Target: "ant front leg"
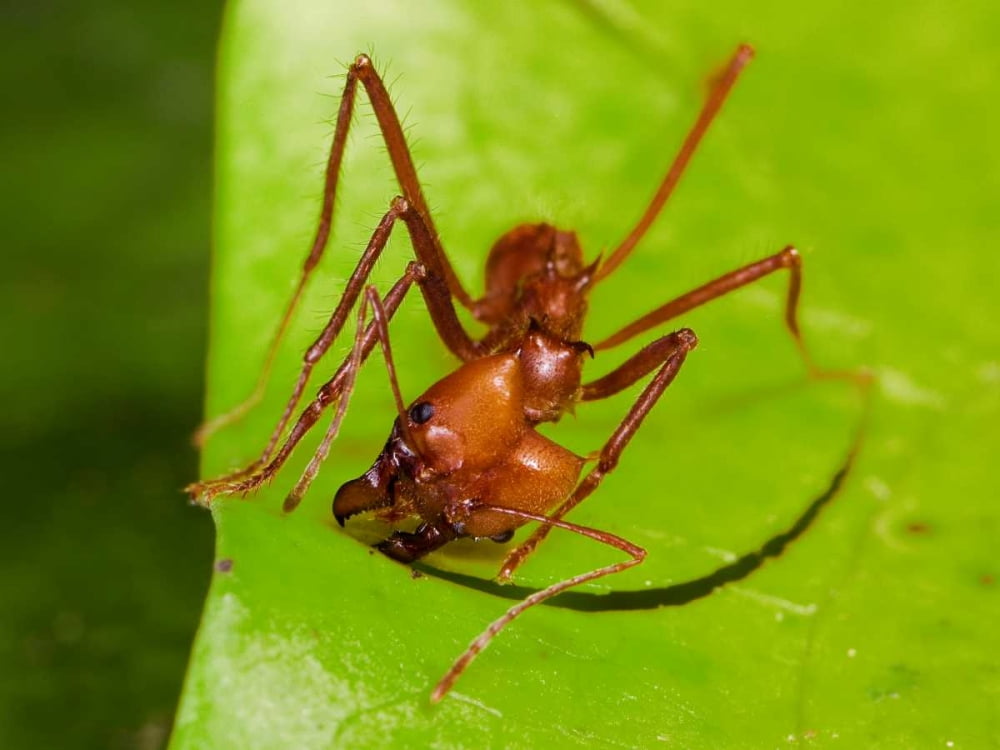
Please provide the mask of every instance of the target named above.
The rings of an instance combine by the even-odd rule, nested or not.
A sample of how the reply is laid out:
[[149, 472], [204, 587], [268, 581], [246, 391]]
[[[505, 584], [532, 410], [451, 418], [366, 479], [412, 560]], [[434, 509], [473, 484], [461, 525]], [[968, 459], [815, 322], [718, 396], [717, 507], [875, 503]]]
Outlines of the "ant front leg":
[[[361, 365], [367, 337], [373, 333], [380, 343], [402, 431], [408, 436], [406, 424], [406, 410], [399, 386], [389, 338], [388, 325], [390, 314], [379, 297], [376, 288], [370, 285], [366, 290], [365, 298], [359, 309], [356, 341], [351, 357], [347, 365], [344, 382], [341, 389], [337, 411], [327, 433], [298, 481], [284, 501], [283, 510], [288, 513], [296, 508], [317, 474], [322, 463], [329, 453], [330, 446], [337, 435]], [[366, 330], [364, 322], [367, 307], [372, 309], [373, 319], [370, 327]], [[365, 329], [365, 335], [360, 332]]]
[[[697, 346], [697, 338], [690, 329], [681, 329], [652, 343], [610, 374], [599, 380], [582, 386], [582, 400], [594, 400], [607, 397], [629, 386], [659, 366], [659, 370], [641, 394], [600, 452], [597, 464], [577, 486], [572, 495], [549, 516], [554, 521], [561, 519], [573, 508], [589, 496], [616, 466], [623, 451], [668, 386], [672, 383], [690, 351]], [[552, 524], [539, 528], [525, 541], [507, 555], [496, 578], [503, 583], [509, 581], [513, 573], [546, 537]]]
[[[268, 383], [278, 349], [311, 276], [323, 256], [330, 236], [343, 158], [349, 129], [352, 122], [358, 82], [362, 84], [367, 93], [404, 198], [427, 227], [428, 240], [418, 258], [431, 272], [439, 274], [444, 280], [448, 290], [463, 306], [472, 309], [474, 302], [462, 286], [441, 245], [428, 208], [399, 119], [384, 84], [374, 68], [370, 58], [362, 53], [348, 69], [346, 83], [340, 102], [334, 135], [326, 166], [322, 206], [315, 236], [303, 266], [297, 283], [266, 354], [264, 364], [253, 391], [246, 400], [226, 413], [205, 422], [195, 433], [194, 442], [200, 446], [217, 430], [239, 420], [261, 399]], [[364, 258], [350, 280], [355, 283], [355, 300], [368, 275], [361, 271]], [[274, 448], [277, 438], [273, 437], [258, 465], [267, 459], [268, 452]], [[294, 403], [284, 417], [286, 421], [294, 407]], [[321, 339], [334, 324], [332, 319]]]
[[[187, 489], [194, 499], [206, 503], [213, 496], [224, 492], [247, 491], [260, 485], [258, 479], [262, 474], [273, 475], [272, 466], [280, 456], [282, 464], [287, 454], [273, 454], [306, 386], [313, 369], [339, 334], [364, 285], [369, 273], [384, 249], [398, 220], [403, 220], [418, 258], [433, 258], [433, 235], [420, 213], [403, 197], [396, 197], [374, 232], [342, 297], [322, 332], [303, 357], [303, 365], [290, 398], [260, 458], [243, 469], [214, 479], [190, 485]], [[464, 362], [481, 356], [480, 345], [470, 338], [458, 318], [448, 289], [442, 277], [425, 264], [420, 263], [421, 272], [412, 274], [411, 280], [418, 283], [438, 335], [449, 349]], [[289, 440], [302, 438], [297, 424]]]
[[[332, 378], [320, 388], [316, 397], [301, 414], [281, 448], [269, 462], [259, 461], [256, 469], [249, 467], [243, 471], [210, 480], [194, 483], [185, 488], [193, 500], [207, 506], [216, 495], [238, 492], [246, 493], [254, 490], [274, 476], [290, 455], [293, 449], [315, 424], [325, 409], [331, 405], [344, 403], [345, 392], [349, 390], [356, 372], [367, 359], [376, 344], [377, 334], [374, 321], [366, 326], [360, 325], [357, 331], [355, 345], [351, 353], [340, 366]], [[382, 305], [386, 319], [390, 318], [399, 307], [413, 283], [426, 275], [423, 267], [411, 261], [405, 274], [388, 292]]]
[[448, 522], [440, 521], [423, 523], [413, 532], [395, 531], [386, 539], [376, 544], [374, 548], [389, 557], [399, 562], [410, 563], [438, 549], [451, 541], [457, 539], [458, 535]]
[[683, 314], [706, 303], [750, 284], [777, 271], [784, 269], [789, 270], [789, 282], [785, 306], [785, 323], [805, 364], [810, 377], [818, 379], [844, 379], [851, 380], [864, 387], [869, 379], [866, 374], [853, 371], [827, 370], [816, 365], [804, 341], [798, 321], [798, 305], [802, 283], [801, 256], [793, 246], [786, 246], [780, 252], [721, 276], [657, 308], [594, 346], [596, 351], [609, 349], [627, 341], [637, 335]]

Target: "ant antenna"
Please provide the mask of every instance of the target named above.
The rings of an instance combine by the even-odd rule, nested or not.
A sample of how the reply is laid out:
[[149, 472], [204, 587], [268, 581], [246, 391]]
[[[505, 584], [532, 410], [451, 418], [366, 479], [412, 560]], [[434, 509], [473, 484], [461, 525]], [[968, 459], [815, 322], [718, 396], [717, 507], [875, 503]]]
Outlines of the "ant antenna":
[[383, 352], [384, 359], [399, 420], [400, 429], [407, 445], [416, 450], [408, 425], [408, 416], [406, 406], [402, 396], [392, 354], [387, 324], [387, 314], [375, 286], [367, 286], [365, 293], [365, 299], [366, 307], [370, 307], [372, 311], [373, 323], [376, 329], [376, 334]]

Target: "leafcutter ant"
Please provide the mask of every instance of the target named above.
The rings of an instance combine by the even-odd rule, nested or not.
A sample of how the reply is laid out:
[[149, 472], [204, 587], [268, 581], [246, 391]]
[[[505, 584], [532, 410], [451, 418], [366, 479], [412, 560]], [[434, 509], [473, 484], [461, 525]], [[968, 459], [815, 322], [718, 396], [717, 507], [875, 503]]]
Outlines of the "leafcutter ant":
[[[310, 277], [328, 244], [341, 165], [359, 82], [368, 95], [403, 195], [396, 197], [374, 231], [325, 328], [306, 352], [293, 392], [259, 459], [240, 471], [187, 487], [193, 499], [208, 505], [216, 495], [251, 492], [273, 477], [327, 408], [336, 407], [326, 435], [284, 503], [284, 511], [294, 510], [316, 475], [339, 430], [358, 371], [378, 342], [383, 351], [397, 412], [387, 443], [366, 473], [339, 487], [332, 510], [340, 525], [355, 514], [376, 510], [395, 520], [416, 516], [421, 523], [414, 532], [397, 531], [375, 547], [396, 561], [411, 562], [461, 536], [508, 542], [517, 528], [532, 521], [540, 526], [506, 556], [497, 578], [506, 582], [553, 528], [568, 530], [621, 550], [628, 559], [568, 578], [541, 590], [510, 608], [474, 641], [434, 687], [431, 700], [441, 700], [467, 666], [498, 632], [524, 611], [568, 589], [641, 564], [647, 551], [616, 535], [563, 520], [569, 511], [591, 494], [618, 463], [621, 454], [698, 342], [687, 327], [655, 338], [617, 368], [593, 381], [582, 380], [583, 363], [596, 353], [612, 349], [699, 306], [779, 270], [790, 273], [784, 320], [812, 377], [856, 377], [819, 369], [813, 364], [798, 328], [797, 310], [801, 281], [801, 258], [793, 246], [726, 274], [656, 308], [602, 341], [585, 343], [583, 329], [589, 292], [628, 258], [659, 214], [754, 50], [741, 44], [717, 77], [695, 122], [638, 223], [607, 257], [586, 264], [576, 234], [547, 224], [521, 224], [498, 238], [486, 259], [484, 295], [475, 300], [463, 287], [440, 243], [396, 111], [368, 56], [360, 55], [349, 68], [326, 170], [322, 209], [316, 235], [252, 396], [234, 410], [203, 425], [199, 440], [243, 415], [259, 398], [266, 385], [277, 348]], [[389, 321], [415, 283], [439, 337], [460, 365], [407, 406], [398, 387], [390, 346]], [[589, 457], [580, 457], [535, 431], [538, 424], [556, 421], [579, 403], [610, 397], [651, 374], [651, 379], [602, 448]], [[292, 424], [292, 417], [314, 368], [340, 333], [356, 304], [359, 325], [351, 353]], [[416, 258], [383, 297], [366, 281], [397, 223], [401, 221], [408, 231]], [[488, 328], [480, 339], [470, 336], [456, 314], [456, 301]], [[579, 479], [590, 458], [597, 464]]]

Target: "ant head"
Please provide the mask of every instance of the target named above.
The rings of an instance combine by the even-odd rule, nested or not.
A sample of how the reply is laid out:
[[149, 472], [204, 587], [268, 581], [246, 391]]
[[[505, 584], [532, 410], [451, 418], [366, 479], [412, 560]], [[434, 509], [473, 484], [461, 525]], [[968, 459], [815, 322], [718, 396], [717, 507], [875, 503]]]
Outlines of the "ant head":
[[527, 427], [524, 416], [524, 397], [521, 370], [516, 355], [505, 354], [486, 357], [468, 363], [435, 384], [416, 400], [395, 423], [388, 440], [373, 465], [364, 475], [341, 486], [334, 499], [333, 514], [342, 526], [346, 518], [365, 511], [405, 504], [408, 487], [464, 471], [477, 474], [496, 463], [510, 446], [518, 443]]
[[393, 506], [397, 500], [398, 479], [401, 472], [407, 473], [406, 466], [412, 466], [415, 457], [403, 440], [397, 419], [389, 438], [371, 468], [363, 475], [342, 485], [335, 495], [332, 510], [335, 518], [342, 527], [347, 518], [362, 512]]
[[413, 402], [406, 414], [406, 428], [411, 444], [407, 446], [416, 456], [416, 480], [420, 480], [464, 470], [479, 471], [493, 464], [503, 447], [517, 441], [526, 426], [523, 414], [523, 387], [521, 370], [516, 356], [506, 354], [487, 357], [467, 363], [450, 375], [439, 381]]

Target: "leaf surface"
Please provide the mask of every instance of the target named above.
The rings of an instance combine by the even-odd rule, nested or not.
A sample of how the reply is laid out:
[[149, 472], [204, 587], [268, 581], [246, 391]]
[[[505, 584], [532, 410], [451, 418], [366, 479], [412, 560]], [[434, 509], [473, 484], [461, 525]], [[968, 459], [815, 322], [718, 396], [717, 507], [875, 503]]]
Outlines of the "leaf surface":
[[[365, 548], [372, 530], [363, 523], [337, 529], [328, 509], [335, 489], [368, 468], [388, 434], [394, 412], [380, 355], [364, 368], [340, 438], [299, 511], [283, 517], [279, 505], [321, 437], [314, 434], [266, 492], [216, 502], [217, 556], [232, 567], [215, 573], [173, 735], [172, 748], [386, 746], [759, 748], [800, 741], [817, 747], [1000, 746], [994, 708], [1000, 683], [988, 646], [997, 617], [997, 504], [988, 473], [997, 451], [999, 393], [994, 207], [999, 147], [979, 130], [994, 112], [985, 12], [898, 3], [805, 9], [782, 2], [677, 6], [613, 3], [344, 3], [239, 1], [229, 7], [220, 60], [215, 271], [207, 412], [220, 414], [249, 394], [315, 226], [324, 160], [347, 62], [367, 50], [392, 87], [442, 239], [468, 288], [479, 290], [485, 253], [496, 236], [520, 222], [545, 220], [578, 232], [589, 257], [614, 247], [638, 216], [696, 113], [708, 75], [745, 39], [759, 52], [695, 159], [677, 194], [633, 258], [594, 294], [586, 335], [594, 342], [678, 293], [794, 242], [806, 257], [803, 326], [818, 361], [835, 368], [870, 366], [880, 378], [860, 459], [808, 531], [753, 574], [694, 601], [650, 608], [657, 592], [706, 577], [785, 531], [834, 481], [861, 416], [858, 395], [841, 383], [809, 383], [780, 319], [786, 279], [772, 278], [684, 318], [702, 342], [598, 494], [574, 512], [573, 520], [622, 535], [650, 550], [644, 566], [583, 588], [576, 598], [531, 610], [498, 637], [437, 707], [428, 703], [429, 690], [471, 639], [511, 602], [486, 585], [504, 552], [494, 543], [456, 543], [427, 562], [468, 578], [421, 577]], [[363, 95], [347, 153], [333, 241], [280, 355], [266, 399], [246, 420], [216, 436], [204, 454], [205, 476], [240, 466], [259, 452], [293, 382], [300, 354], [320, 329], [378, 218], [398, 189]], [[414, 298], [391, 324], [403, 392], [410, 400], [455, 366]], [[618, 553], [557, 533], [522, 570], [517, 583], [529, 590], [614, 560]], [[546, 432], [581, 454], [599, 448], [636, 397], [633, 392], [586, 406]], [[412, 252], [400, 231], [373, 277], [382, 290], [398, 276]], [[641, 339], [597, 358], [588, 373], [604, 374], [642, 344]], [[331, 351], [323, 372], [331, 372], [351, 345], [347, 335]]]

